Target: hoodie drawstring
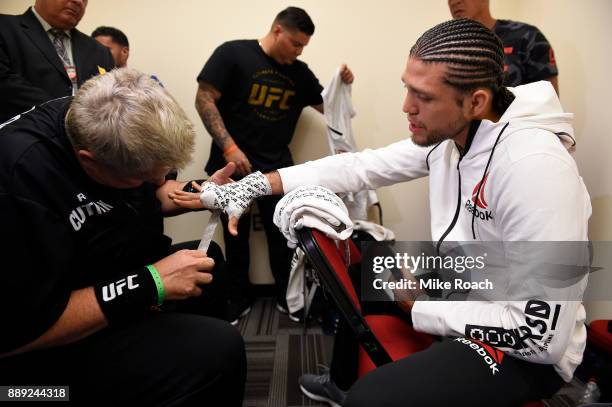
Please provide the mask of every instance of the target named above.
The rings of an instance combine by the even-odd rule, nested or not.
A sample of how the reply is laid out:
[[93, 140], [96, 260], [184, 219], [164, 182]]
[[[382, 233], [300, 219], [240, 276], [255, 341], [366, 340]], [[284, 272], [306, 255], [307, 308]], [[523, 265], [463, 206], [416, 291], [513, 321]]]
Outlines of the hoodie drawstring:
[[[510, 123], [508, 121], [504, 126], [498, 135], [492, 149], [481, 180], [478, 185], [478, 189], [475, 195], [475, 199], [474, 206], [476, 206], [476, 204], [479, 199], [481, 190], [484, 184], [485, 178], [486, 178], [488, 169], [492, 160], [493, 155], [496, 147], [499, 141], [501, 136]], [[476, 240], [475, 229], [475, 223], [476, 209], [472, 213], [472, 218], [471, 227], [472, 231], [473, 239]]]

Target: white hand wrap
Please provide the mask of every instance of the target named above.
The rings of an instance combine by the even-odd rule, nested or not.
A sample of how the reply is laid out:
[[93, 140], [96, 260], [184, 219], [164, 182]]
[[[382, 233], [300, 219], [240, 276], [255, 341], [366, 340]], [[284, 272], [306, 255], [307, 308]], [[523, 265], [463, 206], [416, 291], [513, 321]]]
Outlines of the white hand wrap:
[[200, 195], [200, 199], [205, 208], [213, 210], [222, 210], [230, 217], [234, 217], [239, 218], [251, 204], [253, 200], [259, 197], [272, 194], [271, 186], [266, 176], [258, 171], [247, 176], [240, 181], [219, 186], [211, 182], [205, 182], [202, 186], [202, 191]]
[[295, 248], [298, 242], [296, 231], [305, 226], [317, 229], [323, 232], [328, 236], [335, 239], [345, 240], [351, 236], [353, 229], [353, 224], [348, 215], [347, 208], [340, 198], [327, 188], [314, 185], [298, 187], [283, 197], [276, 206], [273, 220], [275, 225], [279, 227], [281, 232], [288, 241], [288, 247]]

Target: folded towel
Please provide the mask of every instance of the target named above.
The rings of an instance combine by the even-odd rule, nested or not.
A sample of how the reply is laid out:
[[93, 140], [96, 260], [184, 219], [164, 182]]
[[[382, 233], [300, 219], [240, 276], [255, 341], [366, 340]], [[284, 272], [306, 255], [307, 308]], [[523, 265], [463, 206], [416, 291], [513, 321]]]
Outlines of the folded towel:
[[377, 224], [373, 222], [362, 220], [354, 220], [354, 229], [358, 231], [362, 231], [367, 233], [371, 236], [377, 241], [395, 241], [395, 235], [393, 231], [381, 225]]
[[298, 242], [296, 230], [306, 227], [317, 229], [334, 239], [345, 240], [351, 236], [353, 229], [353, 224], [348, 215], [347, 208], [340, 198], [327, 188], [314, 185], [308, 185], [297, 188], [283, 197], [276, 206], [273, 221], [287, 240], [289, 247], [295, 248]]

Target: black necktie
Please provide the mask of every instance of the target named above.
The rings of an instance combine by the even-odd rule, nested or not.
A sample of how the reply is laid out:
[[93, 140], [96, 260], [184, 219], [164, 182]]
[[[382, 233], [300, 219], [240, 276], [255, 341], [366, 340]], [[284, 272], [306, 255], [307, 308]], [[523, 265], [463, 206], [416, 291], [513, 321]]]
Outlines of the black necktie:
[[52, 42], [55, 48], [58, 55], [62, 61], [65, 67], [71, 65], [69, 57], [63, 40], [67, 37], [66, 33], [62, 30], [54, 28], [48, 30], [52, 37]]

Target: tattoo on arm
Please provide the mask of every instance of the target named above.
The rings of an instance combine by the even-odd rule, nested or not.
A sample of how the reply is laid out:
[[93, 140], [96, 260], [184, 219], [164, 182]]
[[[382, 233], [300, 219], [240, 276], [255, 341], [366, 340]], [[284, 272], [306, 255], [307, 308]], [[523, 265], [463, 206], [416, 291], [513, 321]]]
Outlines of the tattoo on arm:
[[215, 102], [215, 91], [208, 85], [200, 84], [196, 97], [196, 108], [204, 124], [206, 129], [211, 136], [218, 147], [223, 150], [235, 143], [225, 126]]

